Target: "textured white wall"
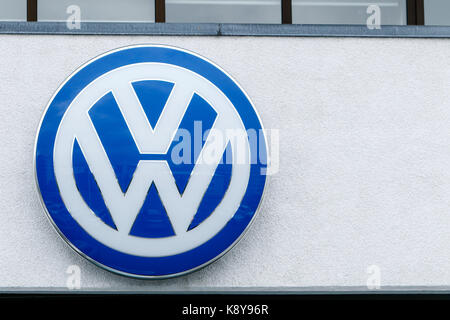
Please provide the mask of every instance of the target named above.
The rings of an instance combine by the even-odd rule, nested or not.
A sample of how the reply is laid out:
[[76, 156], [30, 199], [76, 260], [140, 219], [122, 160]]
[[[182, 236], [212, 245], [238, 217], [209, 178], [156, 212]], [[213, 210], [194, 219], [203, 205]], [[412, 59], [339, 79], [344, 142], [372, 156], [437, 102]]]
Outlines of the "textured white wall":
[[[0, 40], [0, 287], [54, 287], [65, 288], [67, 266], [75, 264], [81, 266], [82, 288], [163, 290], [207, 289], [229, 287], [293, 287], [366, 286], [366, 268], [374, 264], [381, 267], [381, 286], [450, 286], [450, 40], [311, 38], [71, 36], [39, 36], [1, 35]], [[111, 274], [89, 263], [70, 249], [53, 229], [45, 216], [36, 191], [32, 167], [34, 139], [39, 120], [49, 99], [62, 81], [80, 65], [95, 56], [113, 48], [139, 43], [155, 43], [175, 45], [194, 51], [215, 61], [239, 81], [253, 100], [266, 128], [280, 129], [280, 172], [271, 178], [259, 215], [249, 231], [239, 244], [220, 260], [200, 271], [176, 279], [156, 281], [134, 280]]]

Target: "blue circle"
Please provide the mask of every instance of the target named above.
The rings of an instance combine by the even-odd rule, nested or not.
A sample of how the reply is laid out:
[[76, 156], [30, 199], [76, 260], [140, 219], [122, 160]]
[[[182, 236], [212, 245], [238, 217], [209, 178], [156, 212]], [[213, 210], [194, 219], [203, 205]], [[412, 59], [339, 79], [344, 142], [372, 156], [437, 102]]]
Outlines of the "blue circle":
[[213, 261], [223, 255], [239, 240], [254, 217], [262, 197], [266, 181], [265, 173], [267, 154], [265, 139], [258, 146], [257, 150], [251, 149], [252, 157], [259, 160], [251, 162], [250, 169], [250, 176], [247, 189], [237, 211], [225, 226], [213, 237], [201, 245], [188, 251], [176, 255], [160, 257], [144, 257], [127, 254], [108, 247], [95, 239], [84, 230], [72, 217], [61, 198], [54, 173], [53, 160], [54, 143], [59, 125], [68, 107], [75, 97], [90, 83], [107, 72], [126, 65], [148, 62], [157, 62], [175, 65], [192, 71], [207, 79], [223, 92], [235, 107], [247, 131], [251, 129], [261, 132], [262, 126], [257, 114], [247, 96], [232, 78], [212, 63], [199, 56], [177, 48], [147, 45], [122, 48], [105, 54], [87, 63], [70, 76], [58, 90], [50, 102], [41, 121], [35, 148], [35, 166], [38, 188], [48, 215], [58, 231], [73, 248], [93, 262], [113, 272], [135, 277], [148, 278], [170, 277], [193, 271]]

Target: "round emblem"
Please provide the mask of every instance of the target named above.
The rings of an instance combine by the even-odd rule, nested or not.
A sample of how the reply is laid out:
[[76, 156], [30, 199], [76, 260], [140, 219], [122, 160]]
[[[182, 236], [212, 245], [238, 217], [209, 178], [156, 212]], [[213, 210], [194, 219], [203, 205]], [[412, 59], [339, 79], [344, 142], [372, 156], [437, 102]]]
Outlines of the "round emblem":
[[45, 208], [52, 223], [63, 238], [78, 252], [96, 264], [116, 273], [143, 278], [156, 278], [176, 276], [198, 269], [219, 258], [239, 240], [253, 219], [262, 197], [266, 179], [267, 152], [266, 141], [258, 115], [244, 91], [228, 74], [211, 62], [191, 52], [167, 46], [145, 45], [122, 48], [102, 55], [79, 68], [63, 83], [52, 98], [41, 121], [35, 148], [35, 168], [38, 187]]

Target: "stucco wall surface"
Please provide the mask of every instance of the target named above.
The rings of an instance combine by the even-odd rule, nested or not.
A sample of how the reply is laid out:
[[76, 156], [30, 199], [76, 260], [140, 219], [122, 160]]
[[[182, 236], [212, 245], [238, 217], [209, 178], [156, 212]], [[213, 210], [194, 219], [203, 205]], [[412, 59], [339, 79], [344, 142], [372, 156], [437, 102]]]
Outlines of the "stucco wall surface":
[[[367, 268], [375, 264], [381, 272], [381, 286], [450, 286], [450, 40], [401, 39], [222, 37], [193, 37], [0, 35], [0, 288], [65, 288], [67, 279], [66, 269], [72, 264], [81, 267], [81, 289], [170, 290], [265, 287], [270, 288], [305, 287], [328, 288], [337, 286], [364, 287], [369, 276]], [[280, 130], [280, 171], [270, 179], [258, 217], [241, 242], [220, 260], [197, 272], [175, 279], [152, 281], [128, 279], [100, 269], [76, 254], [56, 233], [44, 214], [35, 186], [32, 164], [35, 135], [39, 121], [48, 101], [61, 82], [83, 63], [104, 52], [122, 46], [145, 43], [169, 44], [194, 51], [214, 61], [234, 76], [252, 98], [266, 128]]]

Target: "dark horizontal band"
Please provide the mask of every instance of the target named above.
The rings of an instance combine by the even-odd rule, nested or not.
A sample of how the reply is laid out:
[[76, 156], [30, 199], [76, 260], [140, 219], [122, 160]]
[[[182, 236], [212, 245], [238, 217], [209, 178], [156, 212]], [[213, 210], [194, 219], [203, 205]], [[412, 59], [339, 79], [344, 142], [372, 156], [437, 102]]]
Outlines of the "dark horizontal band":
[[193, 24], [187, 23], [124, 23], [102, 22], [83, 22], [80, 29], [69, 29], [65, 22], [0, 22], [0, 34], [63, 34], [96, 35], [165, 35], [208, 36], [271, 36], [304, 37], [384, 37], [417, 38], [450, 38], [450, 26], [383, 26], [379, 29], [370, 30], [367, 26], [355, 25], [314, 25], [258, 24], [223, 24], [197, 23]]

